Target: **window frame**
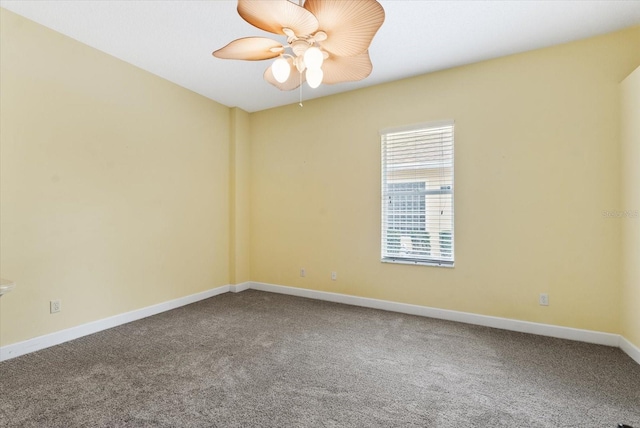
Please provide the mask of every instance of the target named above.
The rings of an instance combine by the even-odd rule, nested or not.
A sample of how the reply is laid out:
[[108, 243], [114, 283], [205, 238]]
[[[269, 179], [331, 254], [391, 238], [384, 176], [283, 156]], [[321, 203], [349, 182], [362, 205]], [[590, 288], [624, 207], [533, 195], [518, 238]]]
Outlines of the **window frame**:
[[[399, 127], [383, 129], [379, 131], [381, 147], [381, 231], [380, 239], [381, 251], [381, 262], [389, 263], [445, 267], [453, 268], [455, 264], [455, 187], [454, 183], [455, 175], [455, 122], [451, 120], [445, 120], [420, 123]], [[389, 182], [386, 175], [394, 169], [385, 166], [386, 157], [385, 148], [385, 137], [392, 134], [416, 131], [424, 131], [445, 127], [451, 127], [451, 136], [450, 185], [446, 188], [425, 190], [413, 194], [425, 197], [425, 212], [417, 215], [425, 217], [425, 235], [429, 237], [428, 254], [420, 257], [389, 256], [388, 228], [391, 223], [389, 219], [390, 215], [386, 210], [385, 204], [390, 204], [392, 196], [384, 186], [391, 184], [424, 182], [426, 187], [427, 178], [409, 177], [402, 181]], [[451, 259], [447, 260], [442, 257], [434, 257], [431, 252], [431, 243], [433, 238], [429, 236], [430, 230], [426, 225], [429, 211], [427, 197], [431, 195], [450, 194], [451, 214], [451, 222], [450, 239], [443, 242], [441, 229], [438, 236], [434, 238], [438, 241], [438, 247], [442, 249], [442, 243], [449, 241], [447, 248], [451, 255]], [[447, 168], [445, 158], [440, 158], [438, 168]]]

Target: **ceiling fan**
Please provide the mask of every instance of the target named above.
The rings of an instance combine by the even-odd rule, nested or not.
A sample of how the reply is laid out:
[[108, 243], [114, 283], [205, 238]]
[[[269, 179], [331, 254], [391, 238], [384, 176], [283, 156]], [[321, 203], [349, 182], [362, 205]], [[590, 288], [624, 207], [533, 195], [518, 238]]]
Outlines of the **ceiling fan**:
[[238, 0], [237, 10], [240, 16], [251, 25], [274, 34], [286, 36], [286, 44], [264, 37], [248, 37], [237, 39], [212, 53], [217, 58], [255, 61], [277, 58], [264, 73], [264, 79], [281, 90], [292, 90], [298, 87], [305, 81], [314, 89], [322, 83], [333, 84], [364, 79], [372, 72], [372, 66], [368, 51], [372, 40], [385, 18], [384, 8], [375, 0], [307, 0], [299, 5], [288, 0]]

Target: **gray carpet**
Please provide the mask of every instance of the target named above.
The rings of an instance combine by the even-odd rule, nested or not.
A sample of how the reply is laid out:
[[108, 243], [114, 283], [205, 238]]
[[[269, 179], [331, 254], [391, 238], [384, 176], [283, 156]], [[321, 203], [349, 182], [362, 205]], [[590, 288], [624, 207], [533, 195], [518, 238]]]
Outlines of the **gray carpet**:
[[0, 427], [484, 427], [615, 427], [620, 421], [640, 428], [640, 366], [618, 349], [293, 297], [249, 290], [238, 294], [227, 294], [11, 360], [0, 363]]

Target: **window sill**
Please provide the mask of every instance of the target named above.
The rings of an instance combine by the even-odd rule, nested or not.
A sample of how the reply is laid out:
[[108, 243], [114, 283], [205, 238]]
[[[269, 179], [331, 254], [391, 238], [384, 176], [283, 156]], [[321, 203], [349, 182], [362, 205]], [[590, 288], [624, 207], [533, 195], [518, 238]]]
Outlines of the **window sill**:
[[403, 259], [398, 259], [385, 258], [381, 259], [382, 264], [383, 263], [404, 264], [408, 265], [431, 266], [449, 268], [454, 268], [454, 263], [439, 262], [433, 261], [426, 261]]

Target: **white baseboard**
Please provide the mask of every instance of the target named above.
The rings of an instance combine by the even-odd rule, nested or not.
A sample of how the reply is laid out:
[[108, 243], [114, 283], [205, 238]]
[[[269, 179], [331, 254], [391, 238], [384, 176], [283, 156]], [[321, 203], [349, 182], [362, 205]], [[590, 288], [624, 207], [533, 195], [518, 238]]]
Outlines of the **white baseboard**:
[[230, 291], [230, 285], [226, 285], [220, 287], [136, 310], [106, 318], [24, 341], [2, 347], [0, 347], [0, 361], [3, 361], [69, 341], [104, 330], [154, 315], [218, 295]]
[[640, 348], [639, 348], [633, 344], [622, 335], [620, 338], [620, 348], [635, 361], [640, 365]]
[[401, 303], [335, 293], [263, 283], [255, 282], [245, 282], [240, 284], [223, 286], [199, 293], [74, 327], [6, 346], [0, 348], [0, 362], [79, 338], [91, 334], [173, 309], [228, 292], [238, 293], [249, 289], [296, 296], [388, 311], [453, 321], [513, 331], [610, 346], [619, 347], [640, 365], [640, 349], [620, 335], [510, 319]]
[[250, 288], [251, 284], [250, 282], [244, 282], [242, 283], [228, 286], [230, 287], [229, 291], [235, 293], [241, 292], [246, 290]]
[[383, 310], [465, 323], [513, 331], [591, 343], [616, 347], [620, 347], [620, 336], [615, 334], [523, 321], [456, 311], [381, 300], [335, 293], [262, 283], [252, 282], [250, 288], [257, 290], [309, 298]]

